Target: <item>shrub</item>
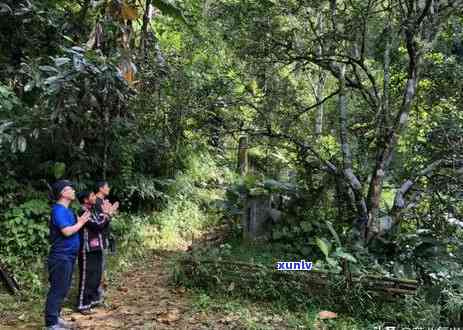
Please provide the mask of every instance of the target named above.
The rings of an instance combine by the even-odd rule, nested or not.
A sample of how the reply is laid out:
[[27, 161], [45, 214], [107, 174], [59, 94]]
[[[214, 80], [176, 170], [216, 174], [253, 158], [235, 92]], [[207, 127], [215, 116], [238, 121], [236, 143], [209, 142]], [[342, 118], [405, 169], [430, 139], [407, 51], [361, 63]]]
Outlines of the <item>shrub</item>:
[[0, 258], [13, 272], [22, 286], [25, 286], [32, 290], [32, 294], [40, 292], [41, 287], [41, 280], [36, 269], [43, 269], [43, 259], [47, 252], [49, 247], [48, 236], [48, 222], [50, 211], [47, 200], [42, 199], [33, 199], [10, 209], [0, 215], [0, 254]]

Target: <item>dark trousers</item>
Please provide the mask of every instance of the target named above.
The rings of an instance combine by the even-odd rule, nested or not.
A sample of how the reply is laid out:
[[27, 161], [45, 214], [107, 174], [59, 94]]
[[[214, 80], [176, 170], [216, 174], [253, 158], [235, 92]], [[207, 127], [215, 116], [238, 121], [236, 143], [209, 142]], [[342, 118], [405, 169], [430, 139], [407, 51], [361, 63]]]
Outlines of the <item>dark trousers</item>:
[[79, 270], [80, 278], [79, 283], [78, 310], [83, 310], [88, 309], [97, 304], [102, 302], [102, 298], [99, 289], [101, 283], [103, 268], [103, 256], [102, 251], [95, 251], [89, 252], [83, 251], [79, 253]]
[[71, 288], [73, 270], [75, 261], [75, 258], [69, 257], [68, 258], [64, 257], [50, 255], [48, 258], [48, 268], [50, 287], [47, 297], [45, 311], [45, 326], [51, 326], [57, 324], [63, 302], [68, 293], [70, 286]]

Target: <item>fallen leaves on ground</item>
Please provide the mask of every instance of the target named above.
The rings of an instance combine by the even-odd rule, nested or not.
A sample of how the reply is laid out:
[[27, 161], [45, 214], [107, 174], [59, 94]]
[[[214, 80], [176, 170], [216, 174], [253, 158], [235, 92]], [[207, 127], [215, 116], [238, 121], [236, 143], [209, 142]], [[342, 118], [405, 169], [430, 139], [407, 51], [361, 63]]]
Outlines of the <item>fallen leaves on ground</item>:
[[168, 324], [170, 324], [179, 320], [180, 318], [180, 311], [177, 309], [173, 309], [165, 312], [162, 312], [156, 317], [157, 321]]

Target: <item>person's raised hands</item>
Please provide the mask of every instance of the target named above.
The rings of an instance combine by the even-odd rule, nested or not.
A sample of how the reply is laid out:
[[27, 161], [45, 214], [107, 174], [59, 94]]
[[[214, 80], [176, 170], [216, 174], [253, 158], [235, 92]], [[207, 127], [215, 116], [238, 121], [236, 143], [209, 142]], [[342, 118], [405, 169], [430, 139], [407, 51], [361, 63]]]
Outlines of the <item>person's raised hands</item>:
[[101, 208], [102, 212], [108, 215], [111, 215], [112, 213], [112, 207], [111, 203], [107, 200], [104, 200], [101, 206]]
[[119, 206], [119, 202], [116, 201], [112, 206], [112, 207], [111, 209], [113, 214], [117, 213]]
[[91, 216], [90, 210], [89, 212], [88, 210], [86, 211], [79, 217], [78, 218], [77, 220], [79, 224], [83, 225], [88, 222]]

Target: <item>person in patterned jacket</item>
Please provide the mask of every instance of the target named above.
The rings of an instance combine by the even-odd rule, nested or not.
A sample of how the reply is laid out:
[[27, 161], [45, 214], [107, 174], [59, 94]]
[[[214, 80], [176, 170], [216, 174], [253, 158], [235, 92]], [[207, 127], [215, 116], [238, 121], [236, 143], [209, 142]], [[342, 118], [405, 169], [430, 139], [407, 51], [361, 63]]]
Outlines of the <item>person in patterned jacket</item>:
[[79, 281], [79, 290], [77, 308], [78, 311], [85, 315], [93, 313], [92, 307], [102, 303], [102, 298], [99, 289], [102, 280], [103, 264], [103, 250], [107, 248], [107, 241], [104, 236], [104, 232], [108, 226], [112, 215], [117, 209], [118, 205], [112, 205], [106, 200], [97, 211], [95, 207], [96, 199], [96, 195], [92, 192], [83, 191], [78, 194], [78, 199], [81, 205], [81, 214], [88, 210], [91, 214], [90, 220], [81, 229], [81, 246], [78, 258], [80, 280]]

